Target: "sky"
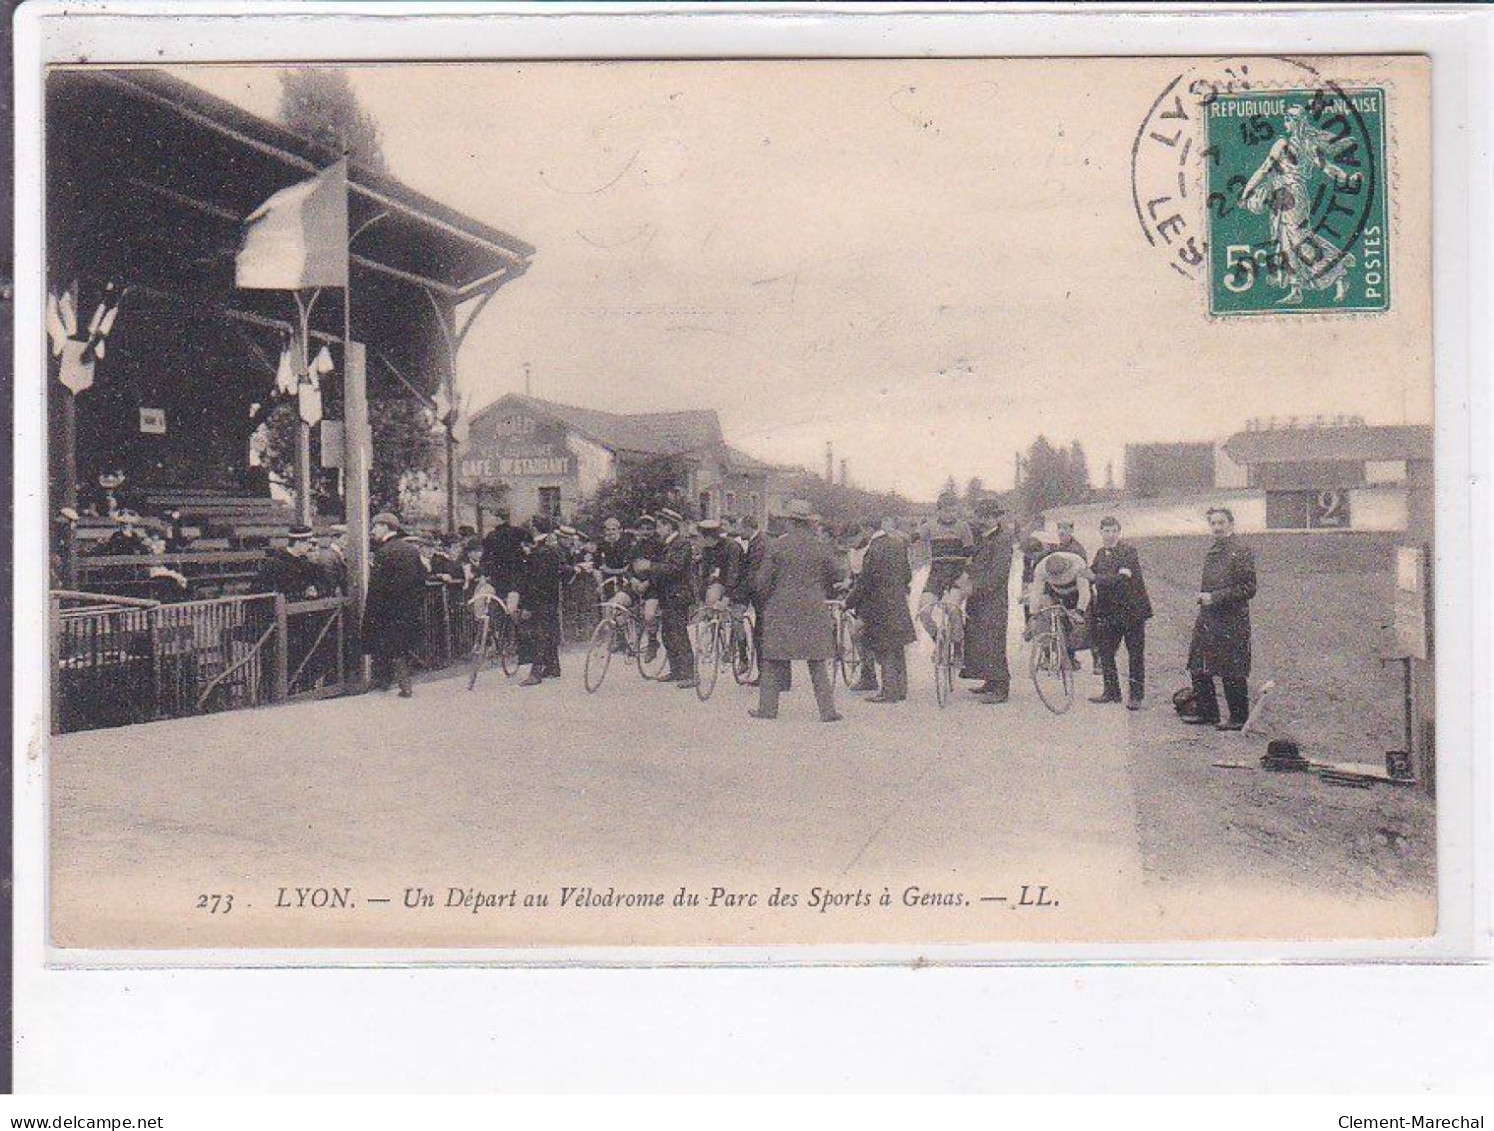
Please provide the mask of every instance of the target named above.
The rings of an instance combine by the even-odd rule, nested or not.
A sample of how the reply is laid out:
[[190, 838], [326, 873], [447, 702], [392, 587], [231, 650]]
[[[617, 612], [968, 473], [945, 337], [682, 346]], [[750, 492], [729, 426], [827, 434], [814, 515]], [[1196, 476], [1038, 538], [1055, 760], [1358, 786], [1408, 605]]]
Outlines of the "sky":
[[[1009, 487], [1014, 453], [1038, 435], [1084, 444], [1097, 486], [1112, 462], [1119, 482], [1126, 442], [1225, 438], [1252, 417], [1356, 414], [1380, 423], [1431, 420], [1429, 214], [1416, 158], [1426, 146], [1426, 76], [1388, 64], [1392, 142], [1392, 308], [1387, 314], [1210, 320], [1201, 288], [1174, 273], [1143, 237], [1132, 206], [1130, 148], [1147, 110], [1180, 67], [1176, 60], [1035, 60], [408, 64], [351, 68], [353, 88], [378, 122], [391, 173], [403, 182], [537, 247], [532, 268], [487, 306], [465, 344], [458, 379], [476, 407], [522, 387], [527, 363], [536, 397], [622, 412], [715, 408], [728, 441], [764, 459], [821, 469], [828, 440], [856, 484], [930, 498], [947, 476]], [[178, 75], [267, 117], [274, 115], [280, 78], [274, 67], [179, 68]]]

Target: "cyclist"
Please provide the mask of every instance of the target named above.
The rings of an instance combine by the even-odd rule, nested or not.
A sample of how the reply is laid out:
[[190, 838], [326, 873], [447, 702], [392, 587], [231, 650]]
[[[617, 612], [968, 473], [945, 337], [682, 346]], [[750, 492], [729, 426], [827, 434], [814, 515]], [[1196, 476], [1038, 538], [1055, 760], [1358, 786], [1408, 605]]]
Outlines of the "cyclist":
[[701, 598], [706, 605], [719, 605], [724, 598], [736, 603], [744, 603], [739, 600], [742, 581], [743, 555], [739, 544], [732, 538], [724, 536], [723, 522], [715, 519], [703, 519], [696, 525], [701, 538], [700, 557]]
[[[936, 634], [933, 612], [936, 603], [941, 604], [951, 613], [957, 613], [963, 605], [964, 594], [962, 584], [969, 561], [974, 551], [974, 532], [968, 523], [960, 517], [958, 496], [948, 490], [938, 496], [935, 521], [925, 523], [919, 533], [928, 548], [931, 562], [927, 579], [919, 600], [919, 621], [931, 638]], [[958, 637], [960, 618], [954, 615], [950, 622]]]
[[[1034, 617], [1056, 605], [1066, 610], [1069, 622], [1066, 640], [1070, 663], [1075, 661], [1077, 628], [1083, 621], [1082, 609], [1088, 606], [1090, 595], [1087, 563], [1081, 555], [1055, 548], [1037, 563], [1026, 602]], [[1023, 639], [1031, 639], [1031, 621]]]
[[659, 624], [659, 602], [652, 576], [652, 566], [663, 559], [663, 543], [658, 533], [656, 521], [652, 515], [645, 513], [637, 520], [637, 529], [633, 532], [630, 577], [636, 582], [630, 587], [642, 603], [646, 661], [651, 662], [656, 658], [660, 647]]

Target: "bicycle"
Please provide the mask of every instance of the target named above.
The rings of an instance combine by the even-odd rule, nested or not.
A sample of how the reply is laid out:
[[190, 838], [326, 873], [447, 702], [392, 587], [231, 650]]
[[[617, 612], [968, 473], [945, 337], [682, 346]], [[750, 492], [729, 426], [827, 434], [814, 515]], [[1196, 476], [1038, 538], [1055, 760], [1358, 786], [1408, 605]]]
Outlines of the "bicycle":
[[1075, 663], [1069, 652], [1069, 613], [1062, 605], [1050, 604], [1041, 609], [1033, 618], [1030, 630], [1029, 671], [1039, 698], [1053, 714], [1065, 714], [1072, 705]]
[[662, 672], [662, 649], [651, 661], [648, 657], [646, 635], [641, 610], [637, 604], [622, 604], [616, 600], [623, 583], [616, 577], [608, 577], [599, 584], [601, 617], [593, 632], [584, 665], [583, 682], [587, 692], [594, 692], [600, 688], [609, 668], [613, 654], [620, 652], [635, 663], [642, 679], [656, 679]]
[[935, 670], [935, 692], [938, 705], [941, 709], [946, 706], [952, 695], [955, 673], [963, 664], [963, 632], [957, 630], [954, 618], [963, 618], [963, 610], [951, 608], [941, 599], [935, 604], [931, 614], [935, 622], [933, 661]]
[[[512, 676], [518, 668], [518, 634], [514, 620], [503, 601], [488, 583], [482, 582], [469, 600], [478, 623], [478, 634], [472, 649], [468, 689], [472, 691], [483, 668], [495, 662], [500, 664], [505, 675]], [[498, 611], [496, 618], [493, 611], [496, 607]]]
[[755, 639], [755, 614], [749, 606], [740, 612], [732, 611], [728, 644], [731, 656], [733, 676], [738, 685], [747, 685], [758, 675], [758, 660]]
[[834, 621], [835, 668], [847, 688], [853, 687], [860, 677], [862, 664], [856, 640], [858, 623], [854, 615], [846, 609], [844, 598], [827, 600]]
[[735, 673], [735, 661], [733, 623], [737, 619], [728, 607], [719, 604], [702, 606], [692, 614], [689, 627], [695, 662], [696, 685], [695, 690], [697, 697], [703, 702], [709, 699], [717, 683], [721, 663], [724, 656], [732, 656]]

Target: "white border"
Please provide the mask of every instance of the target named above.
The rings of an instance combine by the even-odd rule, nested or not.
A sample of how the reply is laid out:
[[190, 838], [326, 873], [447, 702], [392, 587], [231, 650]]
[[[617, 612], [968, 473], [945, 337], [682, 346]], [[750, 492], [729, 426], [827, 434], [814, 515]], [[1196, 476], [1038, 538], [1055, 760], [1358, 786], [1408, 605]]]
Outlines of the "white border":
[[[1453, 961], [1490, 955], [1490, 768], [1487, 761], [1488, 681], [1488, 566], [1487, 517], [1489, 331], [1471, 313], [1489, 311], [1488, 265], [1470, 246], [1489, 248], [1488, 183], [1479, 162], [1489, 143], [1489, 13], [1465, 8], [1183, 11], [1173, 6], [1103, 11], [1053, 7], [978, 13], [973, 6], [750, 6], [752, 11], [712, 4], [690, 14], [657, 6], [265, 3], [253, 10], [282, 17], [245, 30], [247, 3], [64, 3], [41, 0], [21, 6], [16, 19], [17, 210], [16, 373], [42, 373], [41, 296], [41, 240], [41, 74], [44, 61], [141, 62], [607, 57], [791, 57], [818, 54], [888, 56], [1425, 53], [1433, 56], [1434, 152], [1434, 267], [1438, 557], [1439, 934], [1427, 941], [1288, 944], [1187, 943], [1110, 946], [875, 947], [700, 950], [470, 951], [194, 951], [186, 964], [365, 966], [398, 962], [623, 965], [847, 962], [1213, 962], [1388, 960]], [[288, 972], [220, 974], [139, 970], [140, 965], [184, 962], [182, 952], [48, 952], [43, 943], [44, 755], [44, 666], [23, 663], [47, 631], [40, 601], [15, 603], [16, 977], [18, 1035], [52, 1009], [73, 1021], [30, 1031], [79, 1034], [80, 987], [193, 985], [251, 1007]], [[37, 595], [45, 584], [45, 421], [40, 397], [22, 381], [16, 397], [16, 593]], [[42, 1079], [79, 1079], [60, 1063], [34, 1058], [22, 1042], [17, 1080], [34, 1068]], [[303, 971], [293, 977], [310, 996], [340, 998], [344, 983]], [[1101, 972], [1048, 967], [1022, 974], [1024, 984], [1097, 977]], [[1210, 967], [1152, 970], [1170, 986], [1209, 980]], [[495, 976], [483, 971], [446, 969], [419, 975], [429, 985]], [[84, 974], [45, 967], [47, 963], [126, 965], [134, 970]], [[716, 988], [773, 975], [773, 971], [718, 971]], [[819, 973], [887, 983], [892, 970]], [[349, 972], [343, 978], [372, 986], [391, 975]], [[169, 1014], [186, 1003], [169, 993], [156, 1006]], [[545, 972], [502, 974], [529, 987]], [[547, 976], [596, 979], [602, 972], [570, 971]], [[1484, 748], [1477, 763], [1469, 756], [1476, 735]], [[1400, 971], [1402, 984], [1430, 975]], [[676, 986], [690, 971], [666, 977]], [[1374, 966], [1355, 970], [1373, 980]]]

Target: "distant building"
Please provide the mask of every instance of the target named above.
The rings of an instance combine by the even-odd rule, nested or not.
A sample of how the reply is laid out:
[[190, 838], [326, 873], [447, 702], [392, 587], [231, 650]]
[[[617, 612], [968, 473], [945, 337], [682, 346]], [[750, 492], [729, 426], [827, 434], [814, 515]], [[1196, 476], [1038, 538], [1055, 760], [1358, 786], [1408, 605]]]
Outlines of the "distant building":
[[1220, 489], [1230, 489], [1247, 486], [1245, 470], [1229, 456], [1221, 442], [1203, 441], [1199, 442], [1143, 443], [1126, 445], [1124, 455], [1124, 483], [1126, 496], [1140, 499], [1195, 494]]
[[1361, 527], [1370, 516], [1355, 513], [1357, 506], [1395, 507], [1399, 526], [1404, 528], [1405, 488], [1409, 464], [1433, 459], [1433, 429], [1427, 425], [1370, 426], [1359, 424], [1346, 426], [1250, 429], [1232, 436], [1224, 445], [1231, 459], [1247, 468], [1248, 486], [1265, 492], [1267, 529], [1332, 529]]
[[568, 520], [577, 506], [626, 465], [666, 456], [680, 457], [687, 466], [687, 491], [698, 517], [754, 515], [766, 519], [769, 481], [773, 467], [725, 444], [716, 412], [707, 410], [632, 414], [621, 414], [558, 403], [510, 393], [474, 415], [468, 439], [462, 447], [457, 471], [464, 511], [471, 515], [477, 507], [509, 506], [516, 522], [540, 513]]

